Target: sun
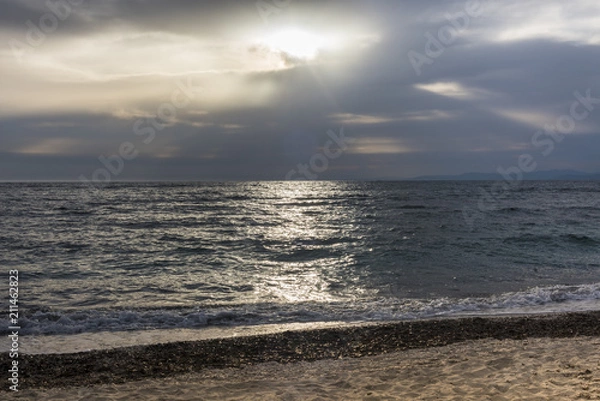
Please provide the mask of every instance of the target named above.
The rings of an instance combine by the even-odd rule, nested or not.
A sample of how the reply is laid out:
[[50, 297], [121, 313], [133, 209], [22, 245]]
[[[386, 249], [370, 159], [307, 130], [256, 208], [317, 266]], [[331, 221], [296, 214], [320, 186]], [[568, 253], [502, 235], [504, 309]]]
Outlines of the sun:
[[308, 61], [317, 58], [319, 51], [329, 46], [331, 41], [324, 36], [315, 34], [299, 29], [286, 29], [270, 35], [261, 41], [272, 51], [284, 53], [292, 57]]

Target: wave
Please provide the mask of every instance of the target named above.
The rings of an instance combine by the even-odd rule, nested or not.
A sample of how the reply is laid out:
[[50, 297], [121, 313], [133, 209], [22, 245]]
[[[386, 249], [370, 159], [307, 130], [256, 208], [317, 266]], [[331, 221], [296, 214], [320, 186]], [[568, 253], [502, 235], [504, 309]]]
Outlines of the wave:
[[524, 213], [530, 215], [541, 215], [547, 212], [547, 210], [542, 208], [519, 207], [511, 206], [513, 207], [508, 207], [500, 208], [496, 210], [493, 211], [496, 213], [501, 213], [499, 214], [506, 213], [504, 214], [517, 213]]
[[509, 244], [521, 245], [532, 244], [562, 244], [589, 245], [600, 245], [600, 240], [583, 234], [571, 234], [564, 234], [559, 236], [528, 234], [524, 234], [516, 236], [511, 236], [503, 239], [503, 242]]
[[508, 244], [524, 245], [539, 244], [554, 244], [557, 239], [551, 235], [547, 234], [545, 235], [533, 234], [525, 234], [514, 236], [510, 236], [503, 239], [503, 243]]
[[600, 244], [600, 240], [584, 235], [570, 234], [566, 234], [568, 235], [563, 235], [561, 238], [573, 243], [585, 245], [598, 245]]
[[484, 298], [474, 298], [453, 299], [449, 298], [427, 299], [408, 299], [386, 298], [353, 302], [278, 304], [267, 303], [248, 305], [213, 307], [205, 310], [191, 309], [128, 310], [49, 311], [41, 310], [21, 317], [21, 334], [29, 335], [78, 334], [88, 332], [188, 328], [202, 328], [212, 326], [230, 326], [338, 321], [355, 322], [379, 322], [473, 315], [525, 314], [534, 313], [600, 309], [600, 283], [573, 286], [536, 287], [522, 292], [507, 293]]
[[430, 207], [422, 205], [400, 205], [402, 206], [398, 206], [397, 209], [412, 210], [418, 210], [430, 209], [434, 208], [430, 206]]

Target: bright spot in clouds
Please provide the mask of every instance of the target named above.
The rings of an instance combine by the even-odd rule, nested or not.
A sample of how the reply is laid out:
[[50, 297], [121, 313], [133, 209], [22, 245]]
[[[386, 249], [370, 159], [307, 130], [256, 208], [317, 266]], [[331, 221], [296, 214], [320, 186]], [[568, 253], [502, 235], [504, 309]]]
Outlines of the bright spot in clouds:
[[322, 35], [318, 35], [297, 29], [287, 29], [275, 33], [260, 41], [261, 43], [268, 47], [271, 51], [284, 53], [294, 58], [305, 60], [314, 60], [318, 55], [320, 50], [322, 50], [333, 45], [333, 40]]

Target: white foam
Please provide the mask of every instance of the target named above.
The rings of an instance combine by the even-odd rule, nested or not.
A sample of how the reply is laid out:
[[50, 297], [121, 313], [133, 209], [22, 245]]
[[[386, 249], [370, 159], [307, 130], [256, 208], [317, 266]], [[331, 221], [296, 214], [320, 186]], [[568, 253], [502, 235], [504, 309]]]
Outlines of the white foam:
[[[22, 345], [27, 352], [58, 352], [62, 349], [83, 350], [168, 341], [172, 338], [178, 341], [206, 336], [225, 336], [251, 332], [257, 334], [279, 327], [290, 327], [295, 324], [330, 324], [327, 322], [376, 322], [477, 315], [535, 314], [539, 313], [600, 310], [600, 283], [573, 286], [536, 287], [523, 292], [507, 293], [485, 298], [467, 298], [459, 299], [443, 298], [424, 300], [388, 298], [347, 303], [262, 304], [248, 305], [242, 307], [214, 309], [205, 311], [189, 310], [109, 311], [45, 312], [38, 311], [30, 316], [20, 317]], [[8, 338], [5, 334], [0, 341], [0, 351], [8, 350]], [[75, 349], [67, 347], [69, 341], [78, 344]]]

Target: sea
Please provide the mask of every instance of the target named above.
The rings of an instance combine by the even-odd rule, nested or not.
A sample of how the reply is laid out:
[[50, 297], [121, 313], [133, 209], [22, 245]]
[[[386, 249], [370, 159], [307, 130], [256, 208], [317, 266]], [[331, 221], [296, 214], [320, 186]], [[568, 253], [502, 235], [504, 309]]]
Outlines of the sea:
[[[517, 183], [446, 181], [417, 182], [290, 181], [282, 182], [117, 182], [95, 187], [82, 183], [0, 183], [0, 264], [6, 285], [11, 270], [18, 271], [18, 325], [23, 347], [33, 353], [102, 348], [143, 341], [159, 342], [209, 333], [214, 336], [337, 324], [357, 324], [476, 315], [530, 314], [600, 309], [600, 182], [528, 181]], [[0, 331], [4, 338], [10, 331], [5, 324]], [[8, 311], [8, 286], [4, 286], [6, 305]]]

